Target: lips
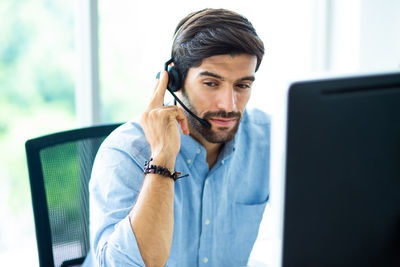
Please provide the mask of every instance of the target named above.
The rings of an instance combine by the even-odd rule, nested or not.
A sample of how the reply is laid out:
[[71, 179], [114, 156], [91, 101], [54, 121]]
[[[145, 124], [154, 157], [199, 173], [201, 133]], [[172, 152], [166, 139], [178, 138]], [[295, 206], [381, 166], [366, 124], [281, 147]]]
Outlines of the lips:
[[209, 120], [213, 123], [218, 125], [221, 126], [225, 126], [225, 127], [229, 126], [234, 125], [237, 119], [238, 118], [210, 118]]

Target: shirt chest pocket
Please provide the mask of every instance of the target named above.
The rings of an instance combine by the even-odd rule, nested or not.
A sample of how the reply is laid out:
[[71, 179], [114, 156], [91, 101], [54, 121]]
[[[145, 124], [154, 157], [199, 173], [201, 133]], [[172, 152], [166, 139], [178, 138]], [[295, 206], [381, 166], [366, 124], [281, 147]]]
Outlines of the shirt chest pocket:
[[224, 262], [229, 258], [231, 266], [246, 265], [249, 256], [254, 243], [257, 237], [259, 227], [266, 205], [267, 201], [261, 203], [253, 204], [234, 203], [231, 207], [231, 216], [228, 216], [230, 220], [226, 219], [224, 223], [225, 229], [221, 232], [223, 243], [221, 246], [223, 252], [221, 256], [224, 257]]

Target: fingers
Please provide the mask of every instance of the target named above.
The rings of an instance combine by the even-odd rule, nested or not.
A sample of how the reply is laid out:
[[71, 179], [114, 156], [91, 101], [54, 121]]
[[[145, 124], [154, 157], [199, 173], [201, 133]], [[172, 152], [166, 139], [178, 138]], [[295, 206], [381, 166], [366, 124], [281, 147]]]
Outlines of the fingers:
[[156, 108], [149, 111], [144, 114], [146, 118], [150, 121], [156, 122], [157, 121], [160, 125], [158, 126], [164, 125], [164, 123], [173, 122], [174, 124], [176, 120], [180, 126], [183, 134], [188, 135], [189, 133], [189, 127], [187, 118], [182, 109], [176, 106], [163, 106], [165, 107]]
[[153, 96], [155, 92], [156, 91], [158, 86], [160, 82], [160, 74], [156, 79], [156, 83], [154, 88], [153, 91]]
[[162, 71], [161, 72], [160, 79], [157, 79], [157, 81], [152, 98], [151, 99], [148, 109], [151, 109], [163, 106], [164, 98], [168, 82], [168, 73], [164, 70]]

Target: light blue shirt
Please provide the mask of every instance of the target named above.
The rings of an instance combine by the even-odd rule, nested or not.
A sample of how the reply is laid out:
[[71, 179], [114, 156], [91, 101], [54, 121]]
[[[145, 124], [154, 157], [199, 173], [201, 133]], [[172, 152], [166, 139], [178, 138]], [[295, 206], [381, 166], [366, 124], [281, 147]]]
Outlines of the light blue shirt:
[[[245, 266], [257, 236], [258, 230], [269, 195], [270, 120], [266, 114], [258, 110], [245, 111], [237, 133], [233, 140], [225, 144], [214, 167], [210, 170], [206, 161], [206, 152], [203, 146], [190, 136], [181, 135], [181, 148], [176, 160], [175, 169], [190, 176], [175, 181], [174, 210], [174, 228], [171, 252], [166, 266]], [[98, 263], [92, 266], [144, 266], [134, 233], [129, 222], [128, 215], [134, 204], [144, 179], [143, 166], [150, 156], [150, 150], [142, 129], [138, 123], [132, 121], [121, 126], [106, 139], [99, 150], [94, 164], [90, 185], [90, 220], [91, 246], [92, 260]]]

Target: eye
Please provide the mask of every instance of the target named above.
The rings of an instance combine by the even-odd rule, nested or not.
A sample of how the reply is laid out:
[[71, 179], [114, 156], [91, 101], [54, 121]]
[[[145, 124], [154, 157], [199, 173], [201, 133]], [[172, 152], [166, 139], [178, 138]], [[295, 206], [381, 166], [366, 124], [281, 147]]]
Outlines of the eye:
[[235, 86], [241, 89], [250, 89], [251, 88], [251, 84], [243, 83], [239, 83], [241, 84], [238, 84]]
[[209, 87], [216, 87], [217, 85], [217, 83], [215, 82], [203, 82], [203, 84]]

